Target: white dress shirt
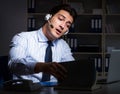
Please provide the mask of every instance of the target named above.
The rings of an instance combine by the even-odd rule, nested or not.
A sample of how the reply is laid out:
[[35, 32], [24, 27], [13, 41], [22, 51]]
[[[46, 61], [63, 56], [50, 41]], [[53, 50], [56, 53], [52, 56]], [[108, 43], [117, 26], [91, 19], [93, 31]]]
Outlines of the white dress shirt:
[[[38, 73], [34, 73], [34, 68], [37, 62], [44, 62], [45, 52], [46, 48], [48, 44], [47, 43], [48, 39], [45, 36], [42, 31], [42, 28], [39, 28], [41, 29], [35, 31], [29, 32], [22, 32], [15, 35], [12, 40], [10, 46], [11, 47], [10, 52], [9, 51], [10, 57], [9, 64], [8, 64], [13, 73], [15, 74], [14, 79], [18, 79], [18, 77], [22, 77], [21, 78], [33, 80], [33, 82], [39, 82], [41, 80], [42, 76], [42, 72]], [[69, 61], [73, 61], [74, 59], [72, 55], [71, 50], [67, 43], [62, 39], [58, 39], [53, 41], [52, 52], [52, 56], [53, 62], [60, 62]], [[55, 77], [51, 76], [51, 81], [57, 81], [57, 79]]]

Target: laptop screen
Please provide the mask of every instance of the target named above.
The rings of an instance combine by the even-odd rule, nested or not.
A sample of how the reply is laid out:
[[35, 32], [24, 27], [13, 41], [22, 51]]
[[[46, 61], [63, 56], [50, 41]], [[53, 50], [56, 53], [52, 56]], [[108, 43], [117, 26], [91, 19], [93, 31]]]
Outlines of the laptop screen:
[[62, 65], [68, 70], [68, 74], [65, 80], [61, 82], [62, 81], [58, 81], [58, 84], [61, 85], [67, 86], [65, 85], [72, 86], [76, 86], [87, 87], [85, 86], [90, 87], [95, 83], [96, 79], [96, 71], [94, 61], [90, 60], [78, 60], [80, 61], [75, 61], [65, 62], [59, 63]]
[[111, 51], [110, 56], [111, 54], [110, 58], [109, 67], [107, 79], [109, 83], [110, 82], [120, 81], [120, 73], [119, 75], [120, 67], [120, 49], [115, 49]]

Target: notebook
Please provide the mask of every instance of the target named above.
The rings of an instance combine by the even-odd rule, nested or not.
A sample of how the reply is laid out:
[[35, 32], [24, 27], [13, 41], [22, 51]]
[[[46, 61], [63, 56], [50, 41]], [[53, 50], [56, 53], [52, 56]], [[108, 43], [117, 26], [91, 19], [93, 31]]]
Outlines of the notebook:
[[96, 82], [102, 84], [107, 84], [116, 82], [120, 81], [120, 73], [119, 75], [120, 69], [120, 49], [115, 49], [111, 51], [110, 56], [110, 60], [109, 65], [107, 78], [105, 79], [101, 79]]
[[81, 61], [77, 61], [65, 62], [59, 64], [63, 65], [68, 71], [68, 74], [66, 75], [68, 75], [65, 80], [61, 82], [62, 81], [58, 81], [58, 85], [54, 87], [56, 88], [54, 89], [67, 89], [74, 90], [72, 89], [77, 90], [93, 90], [98, 88], [100, 87], [96, 85], [96, 71], [94, 61], [84, 60], [79, 60]]

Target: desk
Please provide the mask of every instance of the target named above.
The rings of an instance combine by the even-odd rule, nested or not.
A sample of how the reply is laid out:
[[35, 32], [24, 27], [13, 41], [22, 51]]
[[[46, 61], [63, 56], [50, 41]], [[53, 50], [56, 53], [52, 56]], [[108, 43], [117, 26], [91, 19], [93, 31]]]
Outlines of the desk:
[[0, 90], [0, 94], [120, 94], [120, 82], [116, 82], [118, 83], [106, 84], [108, 85], [102, 85], [102, 88], [100, 89], [95, 90], [91, 91], [87, 91], [73, 90], [57, 90], [53, 88], [55, 87], [45, 87], [39, 90], [35, 91], [28, 92], [16, 91], [10, 91]]

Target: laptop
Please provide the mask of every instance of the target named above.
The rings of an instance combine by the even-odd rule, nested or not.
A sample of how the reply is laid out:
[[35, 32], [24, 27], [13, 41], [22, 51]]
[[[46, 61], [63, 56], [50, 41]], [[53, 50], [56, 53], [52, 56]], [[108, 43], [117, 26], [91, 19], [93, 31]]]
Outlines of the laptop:
[[88, 91], [93, 90], [98, 88], [100, 87], [96, 85], [96, 71], [94, 61], [90, 60], [81, 60], [79, 61], [74, 61], [59, 63], [62, 65], [68, 70], [68, 72], [67, 76], [65, 80], [61, 82], [62, 81], [58, 81], [58, 85], [54, 87], [56, 89], [60, 89], [65, 90], [63, 89], [67, 90], [66, 89], [70, 90], [68, 89], [73, 90], [90, 90]]
[[120, 73], [119, 75], [120, 67], [120, 49], [115, 49], [111, 51], [110, 54], [110, 58], [108, 70], [108, 74], [106, 79], [101, 79], [97, 81], [97, 83], [102, 84], [108, 84], [120, 81]]

